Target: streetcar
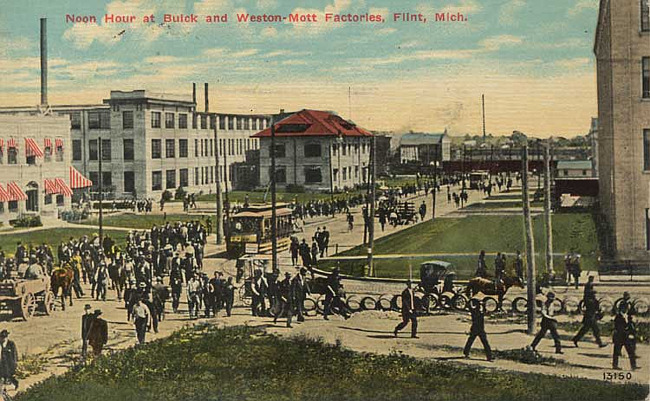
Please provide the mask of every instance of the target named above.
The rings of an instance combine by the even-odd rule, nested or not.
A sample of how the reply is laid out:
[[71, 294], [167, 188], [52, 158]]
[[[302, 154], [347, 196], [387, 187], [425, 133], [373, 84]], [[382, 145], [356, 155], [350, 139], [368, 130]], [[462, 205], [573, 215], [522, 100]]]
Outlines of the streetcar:
[[469, 175], [469, 188], [472, 189], [480, 189], [482, 183], [488, 182], [490, 177], [490, 175], [488, 171], [474, 171], [476, 172], [471, 172]]
[[[229, 217], [225, 228], [227, 251], [230, 257], [239, 257], [245, 254], [270, 254], [272, 250], [272, 206], [268, 204], [250, 204]], [[290, 237], [293, 231], [292, 210], [288, 208], [286, 203], [276, 203], [276, 228], [277, 248], [278, 252], [288, 250], [290, 243]]]

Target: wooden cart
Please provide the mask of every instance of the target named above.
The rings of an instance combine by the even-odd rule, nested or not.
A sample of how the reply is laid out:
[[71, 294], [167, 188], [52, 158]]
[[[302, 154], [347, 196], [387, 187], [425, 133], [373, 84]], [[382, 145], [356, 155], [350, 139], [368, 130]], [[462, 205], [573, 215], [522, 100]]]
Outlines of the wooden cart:
[[50, 281], [49, 277], [29, 280], [25, 279], [9, 279], [0, 281], [0, 311], [6, 311], [11, 312], [12, 317], [22, 317], [25, 321], [30, 319], [34, 315], [37, 310], [49, 315], [51, 314], [54, 308], [54, 295], [50, 289]]

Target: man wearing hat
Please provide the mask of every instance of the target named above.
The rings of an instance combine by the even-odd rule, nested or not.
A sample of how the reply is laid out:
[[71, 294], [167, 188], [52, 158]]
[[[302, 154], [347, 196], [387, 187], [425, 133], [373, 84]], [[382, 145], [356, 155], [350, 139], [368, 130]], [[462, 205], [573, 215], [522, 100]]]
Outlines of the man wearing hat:
[[303, 322], [305, 313], [304, 308], [304, 302], [308, 293], [310, 292], [309, 287], [306, 281], [306, 277], [307, 269], [302, 267], [299, 272], [292, 280], [292, 288], [291, 295], [296, 309], [297, 315], [297, 319], [299, 322]]
[[139, 344], [144, 344], [145, 340], [146, 332], [151, 325], [152, 319], [151, 312], [147, 306], [139, 296], [136, 303], [133, 307], [132, 313], [134, 318], [134, 322], [136, 333], [137, 339]]
[[18, 389], [19, 383], [15, 376], [18, 359], [18, 353], [14, 342], [8, 339], [9, 332], [5, 329], [0, 332], [0, 378], [6, 383], [7, 381], [11, 383]]
[[341, 279], [339, 273], [339, 268], [335, 267], [328, 278], [324, 304], [324, 311], [323, 316], [325, 320], [329, 320], [328, 316], [331, 312], [333, 306], [338, 308], [339, 312], [343, 314], [344, 318], [349, 318], [346, 305], [344, 303], [341, 299], [342, 288]]
[[541, 328], [531, 344], [531, 349], [536, 350], [536, 347], [548, 331], [550, 332], [555, 344], [555, 354], [562, 354], [560, 339], [557, 330], [557, 321], [554, 315], [553, 301], [555, 300], [555, 294], [552, 292], [548, 292], [546, 300], [542, 306], [541, 313], [542, 315]]
[[578, 341], [590, 330], [592, 330], [594, 336], [597, 344], [601, 348], [605, 346], [600, 337], [600, 333], [598, 325], [598, 320], [602, 317], [602, 313], [600, 310], [600, 304], [596, 297], [596, 291], [592, 289], [585, 297], [584, 302], [584, 306], [585, 310], [582, 322], [582, 326], [578, 332], [573, 338], [573, 342], [576, 347], [578, 347]]
[[231, 275], [227, 280], [223, 287], [223, 296], [225, 304], [226, 313], [229, 318], [231, 316], [232, 308], [234, 303], [234, 299], [235, 287], [233, 282], [233, 278]]
[[469, 337], [464, 348], [464, 356], [468, 358], [474, 340], [478, 337], [483, 345], [486, 356], [488, 361], [492, 361], [491, 349], [487, 339], [484, 324], [484, 307], [478, 299], [472, 298], [469, 303], [472, 322]]
[[102, 355], [101, 354], [103, 347], [108, 341], [108, 322], [100, 317], [102, 313], [101, 309], [96, 309], [93, 314], [93, 318], [91, 321], [88, 333], [88, 342], [93, 349], [93, 355], [96, 356]]
[[[636, 339], [636, 326], [632, 316], [627, 310], [622, 301], [616, 309], [616, 315], [614, 319], [613, 344], [613, 369], [620, 369], [618, 362], [619, 362], [619, 358], [622, 354], [622, 350], [624, 347], [630, 360], [631, 368], [634, 370], [638, 368], [636, 362], [637, 357], [635, 353]], [[627, 311], [627, 320], [625, 315]]]
[[411, 322], [411, 338], [417, 338], [417, 328], [418, 324], [414, 300], [414, 293], [412, 289], [412, 282], [409, 278], [406, 283], [406, 287], [401, 294], [402, 312], [402, 321], [394, 328], [394, 336], [397, 337], [399, 331], [403, 329], [408, 325], [409, 321]]
[[291, 324], [293, 313], [293, 300], [291, 296], [291, 274], [286, 271], [284, 280], [281, 281], [278, 286], [278, 295], [277, 299], [279, 307], [275, 308], [276, 314], [274, 318], [274, 324], [277, 323], [277, 319], [283, 315], [286, 315], [287, 321], [287, 328], [292, 328]]
[[94, 319], [94, 315], [91, 311], [92, 308], [90, 304], [86, 304], [84, 308], [84, 314], [82, 315], [81, 324], [82, 349], [82, 357], [86, 357], [87, 353], [88, 339], [88, 335], [92, 320]]

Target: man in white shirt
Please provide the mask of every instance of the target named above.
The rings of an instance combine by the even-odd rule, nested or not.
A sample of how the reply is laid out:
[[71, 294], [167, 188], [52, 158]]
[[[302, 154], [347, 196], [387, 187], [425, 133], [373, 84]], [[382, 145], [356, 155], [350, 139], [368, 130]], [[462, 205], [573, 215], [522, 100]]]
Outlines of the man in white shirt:
[[136, 303], [133, 308], [132, 313], [134, 320], [137, 338], [139, 344], [144, 344], [145, 340], [146, 332], [151, 325], [151, 321], [152, 317], [151, 312], [147, 306], [139, 296]]
[[560, 339], [557, 330], [557, 321], [554, 315], [554, 309], [553, 302], [555, 299], [555, 294], [552, 292], [548, 292], [546, 301], [542, 306], [541, 313], [542, 315], [541, 328], [531, 344], [531, 347], [534, 351], [539, 343], [544, 337], [547, 331], [549, 331], [554, 341], [556, 354], [562, 354]]

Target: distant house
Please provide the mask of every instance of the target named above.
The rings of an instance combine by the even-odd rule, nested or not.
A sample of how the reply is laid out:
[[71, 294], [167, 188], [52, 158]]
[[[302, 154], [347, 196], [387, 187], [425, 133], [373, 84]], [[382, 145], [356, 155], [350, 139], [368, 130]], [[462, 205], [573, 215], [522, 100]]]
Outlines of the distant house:
[[415, 162], [421, 163], [426, 165], [430, 165], [436, 162], [448, 161], [451, 157], [451, 140], [445, 131], [444, 133], [430, 134], [432, 133], [409, 133], [402, 136], [400, 142], [399, 151], [401, 164], [405, 164]]
[[572, 177], [592, 177], [593, 175], [592, 160], [561, 160], [557, 162], [557, 178]]
[[[275, 173], [276, 185], [283, 187], [290, 185], [302, 186], [312, 190], [336, 191], [354, 187], [367, 181], [370, 153], [373, 134], [366, 130], [330, 111], [309, 110], [305, 109], [287, 116], [275, 123], [275, 150], [276, 162]], [[260, 140], [260, 186], [267, 186], [271, 178], [271, 131], [270, 127], [251, 136]]]

